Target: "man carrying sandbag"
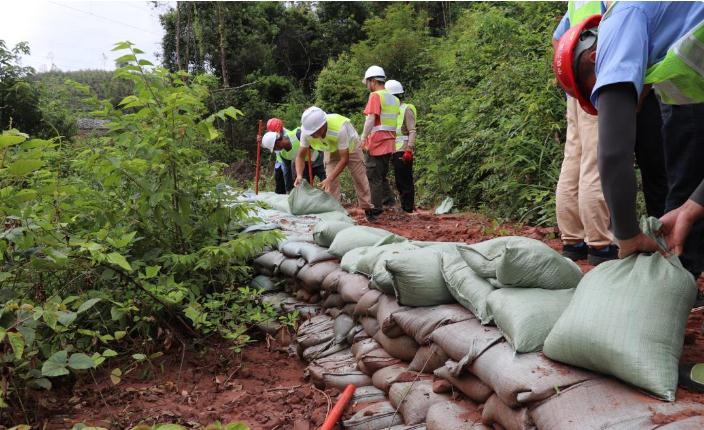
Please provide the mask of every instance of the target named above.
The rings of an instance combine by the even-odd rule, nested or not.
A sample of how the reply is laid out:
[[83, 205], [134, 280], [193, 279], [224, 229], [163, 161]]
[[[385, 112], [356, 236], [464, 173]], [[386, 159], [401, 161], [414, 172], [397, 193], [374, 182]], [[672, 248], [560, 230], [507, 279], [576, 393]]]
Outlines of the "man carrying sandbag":
[[[395, 151], [392, 157], [392, 161], [396, 185], [399, 195], [402, 209], [409, 213], [413, 212], [414, 204], [413, 152], [415, 148], [416, 134], [416, 123], [417, 113], [416, 108], [413, 104], [401, 102], [397, 123]], [[386, 89], [392, 94], [400, 98], [404, 92], [402, 84], [395, 80], [389, 80], [386, 84]]]
[[[558, 43], [554, 59], [555, 72], [559, 83], [569, 94], [577, 99], [584, 110], [595, 113], [598, 108], [599, 134], [598, 161], [604, 195], [611, 214], [612, 228], [620, 246], [619, 256], [624, 257], [639, 251], [655, 251], [658, 246], [640, 230], [636, 214], [636, 182], [633, 164], [633, 155], [636, 138], [636, 110], [640, 99], [649, 85], [653, 86], [662, 103], [671, 106], [664, 116], [664, 142], [669, 188], [668, 200], [662, 228], [670, 248], [681, 257], [686, 268], [697, 275], [704, 269], [704, 225], [700, 221], [704, 216], [704, 171], [700, 164], [704, 156], [704, 58], [704, 4], [699, 2], [614, 2], [603, 16], [594, 15], [567, 31]], [[675, 190], [680, 200], [671, 199]]]
[[[270, 151], [276, 153], [277, 159], [283, 165], [285, 186], [286, 192], [290, 192], [293, 187], [293, 163], [300, 149], [300, 140], [301, 132], [300, 127], [293, 130], [283, 128], [281, 132], [268, 131], [262, 138], [262, 146]], [[312, 175], [322, 181], [326, 178], [322, 155], [317, 151], [312, 151]], [[307, 167], [304, 171], [306, 180], [312, 184], [312, 180], [309, 176], [309, 170]], [[306, 149], [304, 157], [308, 158]]]
[[[369, 185], [364, 161], [359, 143], [359, 136], [348, 118], [338, 114], [327, 114], [320, 108], [313, 106], [304, 111], [301, 121], [301, 137], [300, 142], [301, 148], [310, 148], [324, 153], [324, 159], [326, 178], [317, 185], [331, 194], [339, 201], [341, 197], [339, 177], [346, 166], [351, 174], [359, 206], [363, 209], [368, 220], [372, 221], [376, 220], [376, 216], [372, 210]], [[302, 182], [305, 165], [305, 151], [299, 150], [295, 158], [296, 178], [293, 186], [298, 186]]]
[[[284, 169], [284, 162], [279, 153], [280, 152], [275, 152], [275, 164], [274, 169], [275, 191], [276, 194], [287, 194], [291, 189], [293, 180], [291, 171], [286, 172]], [[283, 121], [278, 118], [270, 118], [267, 122], [266, 126], [268, 132], [281, 132], [283, 129]], [[290, 183], [290, 188], [287, 184], [287, 176], [288, 178], [288, 183]]]

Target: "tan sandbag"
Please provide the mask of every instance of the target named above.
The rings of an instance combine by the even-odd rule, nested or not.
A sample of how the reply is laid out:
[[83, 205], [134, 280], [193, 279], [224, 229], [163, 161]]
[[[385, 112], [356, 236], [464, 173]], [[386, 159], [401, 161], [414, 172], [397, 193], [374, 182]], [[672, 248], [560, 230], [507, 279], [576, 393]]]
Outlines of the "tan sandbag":
[[360, 323], [363, 327], [366, 334], [371, 337], [374, 337], [379, 330], [379, 325], [376, 319], [371, 317], [360, 317]]
[[290, 240], [286, 240], [278, 245], [278, 249], [288, 258], [297, 258], [301, 257], [300, 251], [302, 246], [303, 246], [307, 243], [303, 241]]
[[369, 279], [361, 275], [353, 274], [345, 274], [340, 278], [338, 290], [345, 302], [350, 303], [357, 303], [369, 290]]
[[530, 416], [526, 407], [516, 409], [512, 409], [501, 401], [496, 395], [492, 395], [485, 404], [482, 413], [482, 422], [486, 425], [490, 426], [497, 423], [507, 430], [532, 430], [536, 428]]
[[502, 339], [502, 335], [496, 327], [482, 326], [477, 319], [471, 319], [465, 321], [440, 327], [435, 330], [430, 336], [430, 340], [441, 347], [445, 351], [449, 357], [458, 362], [463, 366], [469, 364], [487, 349]]
[[306, 349], [313, 346], [318, 345], [324, 342], [328, 342], [334, 338], [334, 330], [331, 328], [325, 330], [317, 332], [313, 332], [302, 336], [297, 336], [296, 340], [298, 345], [302, 348], [301, 352]]
[[351, 371], [342, 373], [326, 373], [323, 375], [324, 387], [333, 387], [343, 391], [349, 384], [357, 386], [371, 385], [371, 378], [360, 370]]
[[361, 361], [362, 356], [365, 354], [381, 347], [381, 345], [373, 339], [370, 338], [353, 344], [352, 343], [351, 350], [354, 356], [357, 361]]
[[492, 388], [503, 402], [511, 407], [525, 406], [526, 403], [543, 400], [560, 391], [570, 386], [599, 376], [591, 372], [568, 366], [550, 360], [540, 353], [516, 354], [507, 342], [501, 342], [488, 349], [469, 366], [469, 370]]
[[369, 309], [377, 303], [379, 298], [383, 294], [379, 291], [375, 290], [369, 290], [362, 296], [355, 307], [354, 312], [354, 316], [372, 316], [376, 317], [376, 313], [372, 314]]
[[347, 335], [346, 338], [346, 342], [351, 345], [354, 343], [354, 338], [358, 333], [363, 332], [364, 329], [363, 329], [362, 325], [357, 323], [354, 326]]
[[324, 373], [347, 373], [355, 371], [357, 368], [357, 363], [350, 349], [346, 349], [330, 355], [326, 357], [317, 359], [310, 362], [305, 372], [309, 375], [312, 381], [316, 386], [320, 386], [324, 384]]
[[323, 261], [315, 264], [308, 264], [302, 267], [297, 274], [298, 279], [306, 290], [312, 293], [319, 291], [323, 280], [331, 273], [339, 268], [339, 264], [335, 261]]
[[281, 304], [281, 308], [285, 313], [289, 313], [298, 312], [301, 318], [307, 318], [318, 315], [322, 313], [322, 308], [320, 305], [297, 301], [287, 301]]
[[414, 339], [408, 336], [403, 336], [395, 338], [390, 338], [384, 334], [382, 330], [379, 330], [374, 337], [390, 355], [403, 361], [410, 362], [414, 357], [418, 350], [419, 346]]
[[294, 293], [294, 297], [298, 300], [303, 302], [310, 303], [311, 297], [312, 299], [312, 294], [304, 289], [299, 289]]
[[492, 430], [488, 427], [484, 426], [481, 422], [481, 414], [478, 409], [476, 404], [470, 401], [461, 401], [451, 400], [434, 404], [429, 409], [426, 416], [426, 426], [427, 430], [478, 430], [482, 429]]
[[344, 307], [342, 309], [342, 313], [347, 314], [345, 315], [353, 316], [353, 312], [356, 305], [356, 303], [346, 303]]
[[670, 403], [660, 401], [646, 395], [614, 379], [607, 378], [589, 380], [569, 387], [539, 404], [531, 410], [531, 417], [540, 430], [624, 429], [652, 429], [656, 427], [653, 423], [653, 416], [682, 416], [685, 411], [687, 415], [704, 415], [704, 404], [682, 401]]
[[433, 331], [439, 327], [450, 324], [468, 320], [475, 318], [473, 314], [463, 307], [457, 304], [447, 304], [428, 307], [413, 308], [403, 312], [396, 312], [391, 316], [404, 333], [412, 337], [421, 345], [427, 343], [428, 338]]
[[343, 421], [343, 428], [351, 430], [383, 430], [402, 423], [402, 417], [390, 403], [385, 401], [370, 405], [366, 408], [359, 411], [347, 420]]
[[345, 303], [340, 294], [334, 293], [336, 294], [331, 294], [326, 297], [323, 301], [322, 303], [322, 307], [327, 308], [338, 308], [344, 306]]
[[334, 293], [338, 293], [339, 281], [341, 276], [346, 274], [346, 272], [338, 268], [326, 276], [323, 280], [321, 284], [321, 289], [322, 289], [328, 292]]
[[408, 371], [408, 367], [404, 364], [397, 364], [379, 370], [373, 374], [372, 378], [373, 384], [375, 387], [387, 393], [392, 384], [395, 383], [397, 378]]
[[285, 258], [286, 258], [284, 254], [278, 251], [270, 251], [258, 257], [253, 260], [253, 265], [255, 273], [268, 276], [275, 276], [278, 272], [278, 268]]
[[299, 270], [306, 264], [305, 260], [298, 258], [286, 258], [280, 263], [278, 270], [278, 274], [285, 277], [290, 278], [295, 278]]
[[355, 323], [352, 317], [348, 315], [344, 314], [340, 314], [335, 318], [334, 323], [335, 343], [342, 343], [346, 341], [346, 337], [350, 330], [354, 327]]
[[314, 264], [319, 262], [331, 260], [335, 260], [337, 258], [328, 252], [327, 248], [322, 247], [316, 244], [304, 242], [299, 251], [300, 256], [310, 264]]
[[372, 402], [385, 401], [386, 397], [385, 393], [381, 390], [377, 388], [372, 385], [368, 386], [362, 386], [356, 387], [351, 400], [351, 404], [366, 402]]
[[461, 369], [457, 369], [458, 365], [456, 361], [448, 360], [445, 365], [435, 370], [433, 375], [448, 381], [458, 390], [464, 394], [470, 399], [478, 403], [483, 403], [491, 396], [493, 392], [491, 388], [474, 375]]
[[423, 380], [423, 381], [400, 383], [394, 383], [389, 390], [389, 398], [392, 405], [398, 409], [403, 417], [404, 424], [409, 425], [418, 424], [426, 421], [426, 415], [430, 407], [437, 403], [445, 401], [451, 400], [450, 395], [433, 393], [431, 381]]
[[411, 309], [410, 307], [399, 305], [394, 296], [384, 295], [379, 297], [377, 304], [377, 312], [376, 317], [385, 335], [389, 337], [398, 337], [404, 335], [403, 330], [396, 323], [391, 316], [395, 313], [405, 311]]
[[441, 348], [434, 344], [420, 347], [409, 365], [409, 370], [423, 373], [432, 374], [435, 369], [442, 367], [449, 358], [445, 352]]
[[353, 344], [359, 342], [366, 339], [371, 338], [366, 332], [363, 326], [359, 325], [362, 327], [361, 331], [360, 331], [352, 336], [352, 340], [348, 343]]
[[379, 370], [396, 364], [400, 364], [402, 361], [389, 355], [383, 348], [378, 348], [360, 355], [360, 360], [368, 371], [370, 375]]
[[330, 355], [348, 348], [347, 343], [336, 343], [332, 340], [325, 342], [307, 348], [303, 351], [302, 358], [306, 361], [311, 361], [319, 358], [323, 358]]

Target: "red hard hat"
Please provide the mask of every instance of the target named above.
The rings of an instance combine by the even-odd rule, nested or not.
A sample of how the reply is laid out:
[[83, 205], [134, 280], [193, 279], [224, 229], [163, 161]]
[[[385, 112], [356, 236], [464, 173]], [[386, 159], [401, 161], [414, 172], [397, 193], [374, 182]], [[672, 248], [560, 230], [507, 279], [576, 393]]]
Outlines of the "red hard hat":
[[278, 118], [272, 118], [267, 121], [267, 125], [266, 126], [268, 131], [280, 133], [283, 129], [284, 128], [284, 124], [282, 120]]
[[577, 25], [570, 28], [560, 39], [553, 58], [553, 66], [555, 75], [560, 86], [571, 96], [577, 99], [583, 110], [593, 115], [597, 115], [597, 111], [590, 100], [590, 94], [582, 94], [577, 83], [577, 74], [576, 70], [580, 54], [591, 47], [595, 41], [596, 32], [592, 31], [587, 31], [598, 27], [602, 17], [599, 13], [585, 19]]

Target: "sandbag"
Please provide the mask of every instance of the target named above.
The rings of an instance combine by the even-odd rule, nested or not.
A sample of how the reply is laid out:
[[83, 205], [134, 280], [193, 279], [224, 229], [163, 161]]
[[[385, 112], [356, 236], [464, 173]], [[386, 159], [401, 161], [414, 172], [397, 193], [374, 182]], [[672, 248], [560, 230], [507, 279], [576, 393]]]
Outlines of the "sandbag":
[[437, 402], [429, 408], [426, 417], [426, 426], [427, 430], [492, 430], [488, 427], [484, 426], [481, 422], [481, 414], [478, 410], [476, 405], [468, 401], [451, 401]]
[[[350, 316], [353, 316], [353, 312], [355, 307], [356, 307], [356, 303], [346, 303], [344, 307], [341, 310], [341, 312]], [[344, 300], [344, 295], [343, 298]]]
[[293, 188], [290, 192], [288, 198], [290, 213], [294, 215], [298, 215], [315, 214], [329, 212], [337, 212], [346, 213], [346, 211], [336, 199], [330, 194], [322, 190], [312, 187], [307, 181], [303, 181], [299, 186]]
[[278, 273], [282, 276], [289, 278], [295, 278], [299, 270], [306, 264], [305, 260], [298, 258], [285, 258], [281, 263], [278, 269]]
[[494, 390], [501, 400], [511, 407], [518, 407], [530, 402], [536, 402], [547, 398], [559, 391], [576, 384], [599, 377], [591, 372], [563, 365], [548, 359], [540, 353], [516, 354], [507, 343], [501, 342], [488, 349], [469, 366], [469, 370]]
[[531, 430], [536, 428], [530, 415], [527, 408], [513, 409], [503, 403], [496, 395], [492, 395], [485, 404], [482, 413], [482, 421], [485, 425], [490, 426], [496, 423], [500, 425], [506, 430]]
[[289, 313], [298, 312], [300, 317], [304, 319], [320, 314], [322, 311], [322, 307], [317, 304], [311, 304], [304, 302], [294, 301], [290, 301], [286, 300], [281, 304], [281, 308], [285, 313]]
[[479, 319], [482, 324], [487, 324], [491, 322], [492, 318], [490, 313], [487, 309], [487, 298], [495, 288], [489, 282], [474, 272], [460, 255], [459, 251], [455, 250], [453, 252], [443, 253], [442, 258], [443, 267], [442, 271], [448, 290], [455, 300], [463, 306], [468, 309]]
[[354, 327], [355, 323], [352, 317], [348, 315], [344, 314], [340, 314], [335, 318], [334, 323], [334, 338], [336, 343], [342, 343], [346, 341], [346, 337], [350, 330]]
[[407, 372], [408, 372], [408, 367], [404, 364], [396, 364], [379, 370], [373, 374], [372, 378], [373, 384], [375, 387], [387, 393], [392, 384], [395, 383], [399, 376]]
[[[372, 271], [370, 285], [374, 288], [384, 293], [385, 294], [395, 296], [395, 293], [393, 285], [393, 278], [390, 272], [387, 270], [386, 265], [387, 258], [380, 258], [375, 265]], [[392, 253], [381, 256], [384, 257], [389, 257], [393, 255]]]
[[380, 329], [377, 319], [372, 317], [360, 317], [360, 323], [363, 327], [366, 334], [371, 337], [375, 336]]
[[350, 250], [364, 246], [372, 246], [382, 240], [386, 241], [390, 236], [394, 236], [396, 241], [405, 241], [406, 239], [385, 230], [378, 228], [363, 226], [354, 226], [339, 231], [332, 242], [329, 247], [329, 252], [334, 255], [341, 258]]
[[290, 213], [290, 209], [288, 203], [288, 196], [283, 194], [278, 194], [269, 192], [267, 193], [259, 193], [256, 197], [256, 199], [265, 203], [275, 210], [286, 213]]
[[434, 375], [449, 382], [458, 390], [464, 394], [470, 399], [478, 403], [483, 403], [491, 396], [493, 392], [492, 388], [487, 385], [474, 375], [467, 372], [462, 372], [462, 368], [458, 369], [458, 363], [453, 361], [449, 360], [444, 366], [438, 368], [434, 371]]
[[358, 373], [356, 360], [349, 349], [346, 349], [330, 355], [326, 357], [315, 359], [309, 364], [305, 371], [310, 377], [312, 382], [318, 387], [325, 386], [325, 375], [351, 375], [356, 372]]
[[704, 404], [683, 401], [665, 403], [651, 398], [611, 378], [599, 378], [571, 386], [536, 406], [531, 411], [531, 417], [540, 430], [624, 429], [648, 429], [661, 428], [653, 423], [653, 416], [679, 416], [704, 415]]
[[347, 303], [357, 303], [369, 290], [369, 280], [362, 275], [352, 274], [346, 274], [340, 278], [338, 289], [338, 292]]
[[313, 346], [318, 345], [324, 342], [327, 342], [334, 338], [335, 335], [332, 327], [318, 331], [313, 332], [303, 335], [299, 335], [296, 340], [301, 349], [300, 354], [298, 354], [302, 356], [302, 352], [306, 349]]
[[449, 293], [442, 275], [442, 267], [441, 254], [430, 248], [421, 248], [416, 250], [404, 251], [392, 254], [386, 261], [386, 268], [392, 275], [394, 288], [398, 302], [402, 305], [413, 306], [429, 306], [454, 302], [453, 296]]
[[301, 249], [307, 242], [291, 240], [286, 240], [279, 245], [279, 249], [286, 257], [291, 258], [297, 258], [301, 257]]
[[433, 344], [420, 347], [409, 365], [409, 370], [423, 373], [432, 374], [437, 368], [442, 367], [449, 358], [445, 352], [439, 347], [436, 345]]
[[400, 251], [417, 249], [418, 247], [408, 242], [401, 242], [390, 244], [378, 245], [368, 248], [366, 252], [359, 261], [357, 267], [357, 271], [371, 277], [374, 271], [374, 267], [381, 261], [386, 261], [387, 256]]
[[298, 279], [306, 290], [312, 293], [319, 291], [323, 280], [331, 273], [339, 268], [339, 264], [334, 261], [323, 261], [315, 264], [306, 264], [298, 271], [297, 276]]
[[335, 343], [333, 339], [307, 348], [303, 351], [302, 358], [306, 361], [311, 361], [319, 358], [323, 358], [348, 348], [348, 346], [344, 343]]
[[322, 289], [328, 292], [334, 293], [338, 292], [339, 283], [340, 277], [346, 274], [346, 272], [339, 268], [326, 276], [323, 280], [321, 284], [321, 289]]
[[385, 401], [386, 397], [385, 392], [377, 388], [372, 385], [366, 386], [356, 387], [352, 397], [351, 402], [353, 404], [357, 403]]
[[538, 288], [500, 288], [490, 294], [487, 302], [489, 311], [493, 317], [495, 324], [501, 331], [506, 339], [516, 351], [523, 353], [540, 351], [547, 336], [558, 319], [567, 307], [574, 293], [574, 289], [564, 290], [549, 290]]
[[457, 245], [457, 249], [461, 256], [472, 270], [474, 272], [482, 278], [496, 278], [496, 271], [500, 257], [504, 254], [506, 245], [512, 241], [526, 239], [518, 236], [508, 236], [506, 237], [500, 237], [482, 242], [469, 245]]
[[468, 365], [490, 347], [502, 339], [500, 331], [494, 327], [482, 326], [477, 319], [471, 319], [465, 321], [440, 327], [435, 330], [430, 336], [430, 340], [442, 348], [447, 354], [451, 358], [462, 366]]
[[404, 424], [409, 425], [425, 422], [427, 412], [432, 405], [442, 402], [451, 400], [450, 395], [434, 393], [432, 389], [432, 381], [422, 380], [421, 381], [401, 383], [394, 383], [389, 390], [389, 398], [392, 405], [398, 409], [403, 417]]
[[403, 361], [410, 362], [414, 357], [418, 350], [419, 346], [414, 339], [408, 336], [402, 336], [395, 338], [390, 338], [385, 335], [382, 330], [379, 330], [374, 337], [390, 355]]
[[253, 260], [253, 265], [255, 273], [268, 276], [273, 276], [277, 274], [279, 266], [283, 262], [286, 257], [281, 252], [277, 251], [270, 251], [258, 257]]
[[361, 333], [364, 334], [364, 330], [362, 325], [360, 324], [355, 324], [355, 325], [350, 331], [347, 335], [346, 340], [347, 343], [351, 345], [355, 342], [354, 339], [357, 335]]
[[360, 298], [355, 307], [354, 312], [354, 316], [376, 316], [376, 313], [372, 313], [370, 310], [378, 301], [379, 297], [383, 294], [379, 291], [375, 290], [369, 290]]
[[275, 282], [271, 277], [263, 275], [258, 275], [250, 281], [249, 286], [254, 289], [258, 290], [265, 293], [267, 292], [271, 292], [279, 290], [279, 288]]
[[378, 348], [360, 355], [359, 361], [363, 362], [364, 367], [368, 370], [368, 374], [371, 375], [375, 372], [386, 367], [402, 363], [400, 359], [395, 358], [390, 355], [382, 348]]
[[344, 306], [345, 303], [340, 294], [330, 294], [323, 300], [322, 305], [325, 308], [338, 308]]
[[[665, 400], [674, 401], [678, 378], [678, 365], [682, 350], [686, 323], [697, 293], [696, 283], [692, 275], [684, 269], [677, 256], [666, 257], [657, 252], [652, 254], [634, 254], [622, 260], [614, 260], [601, 264], [589, 272], [580, 283], [571, 302], [546, 339], [544, 349], [545, 355], [555, 360], [611, 375], [644, 389]], [[641, 221], [641, 229], [657, 240], [662, 249], [668, 247], [662, 237], [653, 234], [661, 224], [656, 218]]]
[[357, 430], [384, 430], [392, 426], [397, 425], [402, 423], [402, 417], [389, 402], [386, 401], [373, 404], [359, 411], [347, 420], [342, 422], [344, 429]]
[[363, 355], [381, 347], [381, 345], [373, 339], [370, 338], [353, 344], [352, 343], [351, 350], [356, 360], [360, 361]]
[[329, 253], [327, 248], [322, 247], [316, 244], [309, 243], [305, 243], [299, 248], [300, 256], [310, 264], [331, 260], [335, 260], [337, 258], [335, 256]]
[[367, 246], [363, 246], [361, 247], [355, 248], [346, 253], [341, 259], [340, 266], [343, 270], [349, 273], [357, 273], [357, 270], [360, 259], [361, 260], [371, 247]]
[[395, 312], [402, 312], [411, 309], [410, 307], [399, 305], [395, 298], [393, 296], [383, 295], [379, 297], [377, 304], [377, 311], [376, 316], [385, 335], [389, 337], [398, 337], [404, 335], [404, 333], [400, 326], [398, 326], [392, 317]]
[[283, 292], [278, 292], [274, 293], [270, 293], [262, 295], [261, 300], [262, 304], [270, 306], [279, 313], [283, 310], [283, 305], [286, 304], [295, 304], [296, 300], [288, 294]]
[[496, 270], [496, 278], [498, 282], [508, 287], [528, 287], [548, 289], [571, 289], [576, 287], [582, 277], [582, 273], [578, 265], [569, 259], [564, 257], [544, 243], [534, 239], [524, 238], [520, 241], [512, 241], [506, 244], [504, 254], [499, 260]]
[[354, 224], [337, 221], [324, 221], [316, 224], [313, 230], [313, 238], [316, 244], [325, 247], [329, 247], [338, 233], [343, 230], [354, 226]]
[[456, 304], [449, 304], [418, 308], [413, 308], [403, 312], [395, 312], [391, 317], [401, 328], [405, 334], [411, 336], [421, 345], [427, 343], [428, 338], [433, 331], [439, 327], [450, 324], [473, 319], [474, 315], [461, 306]]

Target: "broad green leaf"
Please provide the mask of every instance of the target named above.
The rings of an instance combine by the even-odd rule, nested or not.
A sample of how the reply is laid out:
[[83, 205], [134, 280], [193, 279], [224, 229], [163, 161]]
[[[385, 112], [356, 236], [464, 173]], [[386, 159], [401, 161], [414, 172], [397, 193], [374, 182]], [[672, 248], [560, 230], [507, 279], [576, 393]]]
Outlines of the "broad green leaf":
[[127, 63], [132, 62], [137, 60], [135, 55], [131, 54], [125, 54], [115, 59], [115, 63]]
[[31, 430], [32, 427], [29, 425], [24, 424], [20, 424], [20, 425], [15, 426], [8, 429], [9, 430]]
[[106, 349], [102, 354], [103, 357], [107, 357], [108, 358], [117, 356], [118, 354], [117, 352], [111, 349]]
[[125, 337], [126, 333], [126, 331], [116, 331], [115, 330], [114, 335], [115, 340], [120, 340]]
[[154, 427], [154, 430], [187, 430], [186, 428], [180, 425], [176, 424], [159, 424]]
[[65, 326], [68, 326], [74, 322], [77, 317], [77, 313], [70, 311], [60, 311], [56, 314], [58, 314], [58, 322]]
[[92, 307], [97, 303], [101, 301], [101, 299], [99, 298], [93, 298], [86, 301], [82, 304], [80, 306], [77, 311], [78, 315], [79, 314], [88, 310]]
[[145, 269], [144, 279], [150, 279], [156, 276], [160, 270], [161, 266], [146, 266]]
[[128, 262], [125, 257], [118, 253], [115, 252], [107, 254], [107, 261], [112, 264], [116, 265], [126, 270], [131, 272], [132, 268]]
[[32, 383], [38, 387], [42, 388], [46, 390], [51, 390], [52, 386], [52, 385], [49, 379], [45, 378], [36, 378], [31, 381]]
[[62, 350], [52, 355], [42, 366], [42, 375], [48, 377], [52, 377], [65, 375], [69, 374], [69, 370], [66, 368], [67, 362], [67, 358], [68, 354], [66, 350]]
[[35, 159], [20, 159], [8, 165], [7, 170], [9, 173], [15, 176], [23, 176], [27, 174], [40, 168], [45, 163], [41, 160]]
[[56, 330], [58, 318], [58, 314], [57, 312], [53, 310], [45, 309], [43, 313], [43, 318], [47, 325], [51, 328], [55, 330]]
[[75, 353], [70, 356], [68, 362], [68, 366], [75, 370], [83, 370], [93, 368], [94, 364], [93, 359], [89, 356], [83, 353]]
[[137, 353], [132, 355], [132, 358], [138, 361], [142, 361], [146, 359], [146, 355], [141, 353]]
[[128, 41], [120, 41], [122, 42], [117, 42], [111, 50], [112, 51], [116, 51], [121, 50], [128, 49], [134, 44]]
[[7, 332], [7, 336], [10, 344], [14, 352], [15, 358], [17, 360], [21, 359], [24, 349], [25, 344], [24, 339], [21, 333], [15, 332]]
[[3, 133], [0, 137], [0, 149], [6, 148], [15, 145], [19, 144], [27, 139], [27, 135], [21, 136], [23, 135], [5, 134]]
[[143, 66], [155, 66], [149, 61], [144, 59], [140, 59], [138, 62], [138, 65]]
[[121, 382], [122, 372], [120, 368], [116, 368], [112, 370], [110, 374], [110, 378], [113, 384], [116, 385], [120, 383]]

